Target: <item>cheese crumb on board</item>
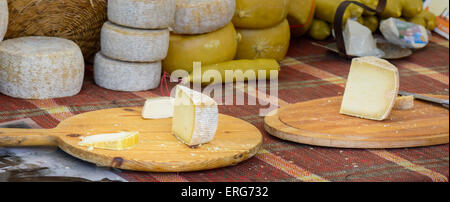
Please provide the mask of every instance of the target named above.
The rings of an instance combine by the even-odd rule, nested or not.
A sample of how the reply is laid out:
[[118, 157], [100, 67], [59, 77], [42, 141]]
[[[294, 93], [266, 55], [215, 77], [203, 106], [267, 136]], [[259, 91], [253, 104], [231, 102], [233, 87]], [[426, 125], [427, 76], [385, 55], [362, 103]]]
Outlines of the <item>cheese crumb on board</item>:
[[199, 34], [208, 33], [219, 29], [225, 26], [230, 23], [233, 17], [235, 12], [236, 4], [235, 0], [177, 0], [176, 4], [176, 8], [175, 23], [172, 27], [173, 31], [177, 34]]
[[7, 0], [0, 0], [0, 41], [2, 41], [6, 33], [8, 24], [8, 14], [9, 16]]
[[161, 66], [161, 62], [145, 63], [140, 63], [126, 62], [112, 59], [105, 56], [99, 52], [96, 56], [94, 62], [94, 79], [97, 85], [107, 89], [119, 91], [142, 91], [156, 88], [160, 83], [161, 72], [162, 70]]
[[84, 61], [82, 53], [79, 47], [72, 41], [60, 38], [52, 37], [25, 37], [6, 40], [0, 43], [0, 92], [12, 97], [27, 99], [43, 99], [65, 97], [72, 96], [80, 92], [82, 86], [84, 75]]
[[218, 107], [216, 102], [208, 96], [180, 85], [178, 85], [176, 89], [176, 95], [174, 103], [174, 112], [172, 124], [172, 132], [179, 140], [189, 146], [195, 146], [207, 143], [213, 140], [215, 134], [218, 126]]
[[169, 46], [169, 38], [170, 34], [168, 29], [156, 30], [146, 30], [129, 28], [114, 24], [110, 22], [105, 22], [101, 31], [101, 50], [104, 55], [114, 59], [132, 62], [149, 62], [160, 61], [166, 57]]
[[414, 100], [415, 100], [414, 96], [399, 96], [401, 97], [397, 97], [395, 102], [394, 109], [403, 110], [409, 110], [414, 108]]
[[174, 98], [170, 97], [156, 97], [158, 98], [153, 98], [147, 99], [143, 108], [142, 115], [143, 119], [159, 119], [170, 118], [173, 116]]
[[101, 134], [83, 137], [81, 141], [77, 145], [82, 146], [88, 147], [88, 151], [92, 151], [94, 147], [95, 148], [111, 150], [124, 150], [129, 149], [133, 147], [138, 144], [139, 138], [139, 132], [119, 132], [121, 133]]
[[108, 18], [110, 21], [123, 26], [135, 28], [148, 29], [157, 29], [168, 28], [174, 23], [175, 15], [176, 0], [108, 0]]
[[361, 118], [376, 120], [383, 120], [388, 117], [395, 103], [399, 88], [399, 76], [398, 69], [392, 64], [385, 60], [370, 56], [370, 57], [353, 58], [341, 106], [340, 113]]

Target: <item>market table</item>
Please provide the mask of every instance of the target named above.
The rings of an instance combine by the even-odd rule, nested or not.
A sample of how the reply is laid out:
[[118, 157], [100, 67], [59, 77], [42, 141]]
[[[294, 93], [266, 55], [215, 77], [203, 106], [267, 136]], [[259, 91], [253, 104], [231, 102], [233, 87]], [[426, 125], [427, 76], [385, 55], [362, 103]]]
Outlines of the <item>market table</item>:
[[[295, 181], [312, 182], [335, 181], [448, 181], [449, 173], [449, 145], [399, 149], [347, 149], [318, 147], [284, 141], [269, 135], [264, 129], [264, 117], [259, 116], [259, 109], [268, 107], [259, 105], [252, 106], [242, 105], [219, 106], [220, 113], [234, 116], [254, 124], [263, 134], [263, 146], [257, 155], [247, 161], [234, 166], [199, 172], [181, 173], [154, 173], [136, 172], [113, 169], [100, 170], [93, 168], [110, 180], [115, 180], [114, 176], [123, 181], [179, 182], [187, 181], [228, 182], [239, 181], [250, 182], [273, 181], [290, 182]], [[102, 109], [143, 105], [146, 98], [160, 96], [161, 92], [159, 88], [151, 91], [139, 92], [117, 92], [104, 89], [94, 84], [91, 65], [87, 65], [84, 84], [81, 93], [73, 97], [45, 100], [26, 100], [16, 99], [0, 94], [0, 127], [53, 128], [62, 120], [80, 113]], [[280, 107], [293, 103], [327, 97], [342, 95], [350, 65], [350, 60], [341, 58], [335, 54], [313, 45], [307, 38], [292, 40], [287, 58], [281, 62], [282, 68], [278, 82], [278, 98], [267, 95], [265, 100]], [[415, 51], [413, 55], [405, 59], [391, 61], [399, 68], [401, 79], [401, 90], [419, 93], [449, 95], [449, 42], [434, 34], [431, 44], [422, 50]], [[9, 166], [4, 162], [11, 162], [13, 158], [4, 154], [12, 154], [7, 148], [0, 148], [0, 169]], [[65, 160], [71, 163], [72, 167], [64, 167], [69, 170], [86, 164], [92, 168], [96, 166], [65, 155]], [[44, 152], [50, 154], [63, 151], [56, 149]], [[253, 92], [244, 90], [247, 96], [256, 96]], [[41, 157], [45, 159], [35, 163], [46, 165], [45, 157]], [[28, 148], [27, 154], [33, 153], [33, 148]], [[84, 176], [80, 167], [78, 175]], [[175, 83], [170, 83], [169, 88], [175, 87]], [[112, 172], [105, 176], [104, 172]], [[5, 151], [2, 156], [1, 149]], [[8, 160], [1, 158], [7, 156]]]

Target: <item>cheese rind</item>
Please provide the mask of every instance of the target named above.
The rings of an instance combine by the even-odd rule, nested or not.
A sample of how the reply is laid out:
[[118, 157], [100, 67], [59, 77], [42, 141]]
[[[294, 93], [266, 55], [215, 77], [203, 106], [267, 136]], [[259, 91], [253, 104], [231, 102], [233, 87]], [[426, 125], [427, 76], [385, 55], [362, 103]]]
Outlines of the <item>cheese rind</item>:
[[126, 62], [112, 59], [105, 56], [99, 52], [96, 56], [94, 62], [94, 79], [97, 85], [107, 89], [119, 91], [142, 91], [156, 88], [160, 84], [161, 72], [161, 62], [145, 63], [138, 63]]
[[199, 34], [208, 33], [217, 30], [223, 27], [230, 23], [233, 16], [235, 12], [236, 4], [235, 0], [177, 0], [176, 5], [175, 23], [172, 27], [174, 33], [179, 34]]
[[278, 62], [284, 59], [287, 53], [289, 47], [290, 41], [290, 30], [288, 21], [286, 19], [277, 25], [269, 28], [261, 29], [237, 29], [240, 38], [236, 55], [236, 59], [254, 59], [263, 58], [276, 59]]
[[108, 0], [108, 18], [110, 21], [120, 25], [134, 28], [149, 29], [156, 29], [167, 28], [171, 26], [174, 22], [175, 12], [175, 6], [176, 8], [175, 0]]
[[160, 119], [169, 118], [173, 117], [174, 99], [175, 98], [169, 97], [156, 97], [158, 98], [153, 98], [147, 99], [144, 105], [142, 112], [142, 117], [145, 119]]
[[6, 33], [8, 24], [8, 16], [9, 16], [7, 0], [0, 0], [0, 41], [2, 41]]
[[258, 29], [271, 27], [277, 25], [287, 17], [288, 13], [289, 4], [289, 0], [263, 0], [265, 1], [257, 0], [236, 0], [236, 11], [232, 21], [235, 26], [239, 28], [254, 29]]
[[200, 35], [183, 35], [171, 34], [169, 50], [167, 56], [163, 61], [163, 66], [164, 70], [170, 73], [176, 70], [185, 70], [192, 73], [193, 67], [193, 62], [200, 62], [205, 65], [223, 62], [231, 60], [235, 57], [237, 46], [237, 38], [236, 31], [231, 22], [228, 25], [214, 32]]
[[92, 147], [101, 149], [114, 150], [124, 150], [129, 149], [138, 144], [139, 138], [138, 139], [139, 132], [119, 132], [121, 133], [101, 134], [83, 137], [79, 143], [78, 144], [78, 145], [88, 147]]
[[397, 97], [395, 102], [394, 109], [401, 110], [409, 110], [414, 108], [414, 100], [415, 100], [414, 96], [400, 96], [402, 97]]
[[383, 120], [388, 117], [395, 103], [399, 88], [399, 76], [398, 69], [388, 61], [374, 57], [363, 57], [353, 59], [341, 106], [340, 113], [352, 116], [375, 120]]
[[180, 85], [177, 85], [174, 107], [174, 114], [172, 124], [172, 131], [177, 138], [188, 146], [194, 146], [207, 143], [213, 140], [218, 126], [218, 110], [217, 103], [210, 97], [201, 93]]
[[149, 62], [160, 61], [166, 57], [169, 46], [169, 38], [170, 34], [168, 29], [158, 30], [150, 30], [134, 29], [116, 25], [110, 22], [106, 22], [103, 26], [101, 33], [101, 50], [104, 55], [114, 59], [132, 62]]
[[80, 48], [73, 42], [65, 39], [53, 37], [35, 37], [25, 37], [6, 40], [0, 43], [0, 92], [6, 95], [13, 97], [27, 99], [45, 99], [72, 96], [80, 92], [82, 86], [84, 75], [84, 60]]

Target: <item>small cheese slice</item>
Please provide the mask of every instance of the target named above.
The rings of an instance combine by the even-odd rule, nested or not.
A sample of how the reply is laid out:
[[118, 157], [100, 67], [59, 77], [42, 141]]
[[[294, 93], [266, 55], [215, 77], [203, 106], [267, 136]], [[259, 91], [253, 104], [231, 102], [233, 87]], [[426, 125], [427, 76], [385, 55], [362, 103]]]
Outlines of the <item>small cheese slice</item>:
[[6, 33], [8, 24], [8, 14], [9, 16], [7, 0], [0, 0], [0, 41], [2, 41]]
[[139, 136], [139, 132], [119, 132], [121, 133], [101, 134], [83, 137], [79, 143], [78, 144], [78, 145], [88, 147], [92, 147], [101, 149], [114, 150], [124, 150], [129, 149], [133, 147], [138, 144], [139, 139], [138, 134]]
[[174, 33], [179, 34], [199, 34], [208, 33], [219, 29], [225, 26], [230, 23], [234, 15], [236, 6], [236, 0], [177, 0], [176, 4], [176, 8], [175, 23], [172, 27]]
[[149, 62], [160, 61], [166, 57], [169, 46], [169, 38], [170, 34], [168, 29], [154, 30], [133, 29], [114, 24], [110, 22], [105, 22], [101, 31], [101, 50], [104, 55], [114, 59], [132, 62]]
[[399, 88], [399, 76], [398, 69], [392, 64], [385, 60], [370, 56], [353, 59], [341, 106], [340, 113], [367, 119], [378, 120], [383, 120], [388, 117], [395, 103]]
[[157, 29], [168, 28], [174, 23], [175, 15], [176, 0], [108, 0], [108, 18], [110, 21], [120, 25], [134, 28], [149, 29]]
[[159, 119], [170, 118], [173, 116], [174, 98], [170, 97], [156, 97], [158, 98], [153, 98], [147, 99], [143, 108], [142, 115], [143, 119]]
[[0, 43], [0, 92], [9, 96], [24, 99], [42, 99], [66, 97], [75, 95], [80, 92], [83, 82], [85, 66], [83, 56], [81, 51], [77, 44], [69, 40], [55, 37], [43, 37], [33, 36], [31, 37], [25, 37], [6, 40]]
[[145, 63], [140, 63], [126, 62], [112, 59], [105, 56], [99, 52], [96, 56], [94, 62], [94, 79], [97, 85], [107, 89], [119, 91], [141, 91], [153, 89], [158, 87], [160, 83], [162, 69], [161, 62]]
[[414, 108], [414, 100], [415, 100], [414, 96], [399, 96], [401, 97], [397, 97], [396, 100], [394, 107], [394, 109], [403, 110], [409, 110]]
[[174, 114], [172, 124], [172, 132], [182, 142], [189, 146], [195, 146], [207, 143], [213, 140], [218, 126], [218, 107], [216, 102], [208, 96], [180, 85], [177, 85], [174, 107]]

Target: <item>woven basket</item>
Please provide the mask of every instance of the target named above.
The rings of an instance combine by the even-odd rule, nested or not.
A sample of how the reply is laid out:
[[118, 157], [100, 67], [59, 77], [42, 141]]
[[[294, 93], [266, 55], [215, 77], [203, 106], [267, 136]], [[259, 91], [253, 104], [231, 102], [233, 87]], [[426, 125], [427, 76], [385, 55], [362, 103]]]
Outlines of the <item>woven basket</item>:
[[71, 40], [79, 45], [86, 60], [100, 49], [100, 33], [102, 25], [107, 19], [106, 0], [8, 0], [9, 12], [9, 23], [7, 32], [5, 38], [13, 38], [25, 36], [52, 36], [64, 38]]

